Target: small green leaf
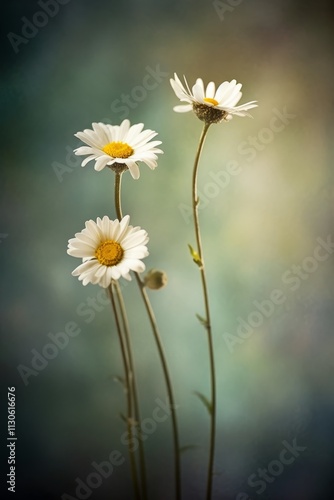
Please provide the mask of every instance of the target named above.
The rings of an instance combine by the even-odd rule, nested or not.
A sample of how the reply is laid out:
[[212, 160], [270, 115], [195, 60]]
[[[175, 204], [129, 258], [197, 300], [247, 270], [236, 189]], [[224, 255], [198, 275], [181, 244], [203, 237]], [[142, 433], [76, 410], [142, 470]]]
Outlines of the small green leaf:
[[126, 423], [127, 421], [127, 419], [124, 414], [120, 413], [119, 415], [122, 420]]
[[114, 376], [113, 379], [114, 381], [119, 383], [122, 387], [124, 392], [126, 393], [127, 392], [127, 388], [125, 380], [120, 376]]
[[196, 314], [197, 319], [198, 319], [202, 326], [205, 326], [203, 327], [208, 328], [208, 324], [207, 320], [200, 315], [198, 314]]
[[114, 381], [119, 383], [124, 386], [125, 386], [125, 383], [124, 378], [123, 378], [120, 376], [114, 376], [113, 379]]
[[123, 421], [127, 424], [130, 424], [131, 427], [137, 427], [138, 425], [138, 421], [137, 421], [133, 418], [128, 418], [122, 413], [119, 414], [119, 415], [122, 420]]
[[197, 391], [194, 391], [194, 394], [197, 396], [207, 409], [210, 415], [211, 417], [212, 415], [212, 405], [210, 401], [208, 400], [206, 396], [201, 393]]
[[188, 245], [189, 249], [194, 262], [200, 267], [202, 267], [202, 262], [200, 257], [197, 251], [189, 244]]

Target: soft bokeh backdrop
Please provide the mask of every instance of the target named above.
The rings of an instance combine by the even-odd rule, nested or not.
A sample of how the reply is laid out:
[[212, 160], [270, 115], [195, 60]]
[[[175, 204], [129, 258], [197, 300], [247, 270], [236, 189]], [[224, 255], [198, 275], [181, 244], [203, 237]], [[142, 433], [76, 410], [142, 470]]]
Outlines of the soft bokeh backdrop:
[[[202, 123], [191, 114], [177, 115], [171, 108], [178, 103], [168, 81], [175, 71], [193, 83], [197, 77], [218, 83], [234, 78], [243, 83], [243, 102], [256, 99], [260, 106], [252, 112], [254, 119], [236, 117], [228, 124], [213, 126], [209, 132], [200, 168], [201, 221], [212, 311], [218, 386], [218, 411], [214, 498], [221, 500], [269, 499], [278, 500], [316, 500], [330, 497], [333, 431], [333, 146], [333, 13], [329, 2], [241, 0], [213, 2], [173, 0], [115, 2], [79, 0], [46, 3], [49, 14], [40, 16], [42, 2], [17, 0], [2, 6], [2, 59], [1, 106], [2, 142], [0, 252], [3, 266], [1, 291], [3, 412], [6, 416], [6, 386], [17, 387], [17, 498], [47, 499], [74, 498], [77, 477], [84, 481], [94, 469], [91, 463], [105, 460], [117, 448], [127, 460], [85, 498], [122, 500], [132, 497], [126, 449], [120, 440], [125, 428], [120, 416], [125, 407], [122, 389], [113, 379], [123, 371], [111, 309], [96, 286], [83, 287], [70, 273], [78, 262], [66, 254], [67, 240], [83, 228], [85, 220], [106, 214], [113, 218], [113, 177], [109, 169], [97, 174], [90, 163], [84, 170], [72, 152], [79, 142], [72, 134], [98, 120], [118, 124], [125, 118], [158, 131], [164, 152], [154, 173], [142, 164], [140, 180], [134, 182], [128, 172], [124, 175], [123, 206], [135, 225], [143, 226], [150, 234], [148, 268], [163, 268], [169, 276], [168, 287], [151, 294], [175, 386], [182, 445], [194, 445], [182, 457], [184, 498], [195, 500], [204, 497], [208, 438], [208, 415], [193, 391], [209, 392], [207, 344], [205, 334], [194, 314], [203, 312], [199, 276], [186, 245], [195, 242], [191, 220], [191, 171]], [[143, 417], [150, 417], [159, 399], [165, 402], [165, 387], [149, 325], [134, 282], [124, 288], [135, 348]], [[145, 441], [152, 499], [173, 499], [170, 419], [165, 420]], [[71, 321], [81, 330], [43, 369], [28, 376], [25, 385], [17, 367], [31, 367], [33, 355], [50, 343], [50, 334], [62, 332]], [[280, 465], [277, 461], [287, 444], [301, 447], [291, 464]], [[259, 469], [270, 469], [263, 480]]]

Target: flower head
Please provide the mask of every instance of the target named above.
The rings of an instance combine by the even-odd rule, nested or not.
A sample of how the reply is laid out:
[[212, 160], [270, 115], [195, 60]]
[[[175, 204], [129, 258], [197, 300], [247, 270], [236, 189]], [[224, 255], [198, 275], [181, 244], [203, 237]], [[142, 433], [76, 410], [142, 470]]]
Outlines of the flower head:
[[102, 218], [97, 218], [96, 222], [92, 220], [87, 221], [84, 229], [80, 232], [75, 234], [75, 238], [69, 239], [67, 253], [72, 256], [80, 258], [84, 261], [72, 273], [73, 276], [79, 276], [79, 280], [85, 285], [89, 283], [98, 284], [105, 289], [111, 284], [112, 280], [117, 280], [121, 277], [131, 281], [130, 271], [142, 272], [146, 269], [144, 263], [140, 260], [148, 255], [147, 247], [145, 246], [149, 239], [146, 231], [140, 228], [129, 225], [129, 216], [127, 215], [120, 220], [110, 220], [106, 215]]
[[78, 148], [74, 150], [76, 155], [89, 155], [83, 160], [81, 165], [84, 166], [91, 160], [95, 160], [95, 170], [99, 171], [107, 166], [117, 172], [121, 172], [129, 168], [131, 174], [134, 179], [138, 179], [140, 175], [138, 162], [144, 162], [153, 170], [157, 165], [157, 154], [163, 152], [155, 147], [161, 144], [161, 141], [155, 141], [149, 142], [158, 134], [150, 129], [143, 130], [144, 124], [142, 123], [130, 126], [130, 121], [126, 119], [122, 122], [120, 126], [114, 126], [109, 124], [97, 123], [92, 124], [93, 130], [89, 129], [77, 133], [74, 135], [87, 145]]
[[236, 80], [232, 80], [231, 82], [225, 81], [216, 89], [214, 82], [210, 82], [205, 89], [204, 84], [202, 79], [198, 78], [191, 92], [185, 77], [184, 76], [185, 86], [182, 83], [175, 72], [174, 79], [170, 79], [171, 85], [176, 95], [180, 100], [188, 103], [188, 104], [176, 106], [172, 109], [177, 112], [187, 112], [193, 110], [198, 117], [207, 123], [218, 123], [223, 120], [228, 121], [234, 116], [251, 116], [247, 111], [257, 106], [256, 101], [252, 101], [242, 105], [236, 106], [242, 95], [240, 91], [242, 84], [237, 84]]

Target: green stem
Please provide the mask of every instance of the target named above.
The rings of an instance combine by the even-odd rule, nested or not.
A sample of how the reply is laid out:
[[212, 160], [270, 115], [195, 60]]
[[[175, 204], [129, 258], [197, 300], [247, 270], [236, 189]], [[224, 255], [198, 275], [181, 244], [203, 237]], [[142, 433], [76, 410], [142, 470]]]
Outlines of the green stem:
[[145, 286], [138, 273], [134, 273], [144, 302], [148, 315], [157, 347], [164, 375], [171, 414], [172, 422], [173, 439], [174, 449], [175, 486], [175, 500], [180, 500], [181, 496], [180, 448], [176, 412], [176, 406], [173, 393], [171, 380], [161, 338], [158, 329], [153, 310], [146, 292]]
[[115, 287], [117, 295], [123, 325], [123, 329], [127, 352], [128, 353], [129, 369], [131, 374], [130, 383], [134, 406], [134, 411], [137, 430], [138, 428], [139, 442], [139, 463], [143, 496], [143, 500], [147, 500], [147, 490], [146, 469], [143, 442], [141, 438], [141, 420], [138, 397], [138, 393], [133, 358], [131, 341], [129, 331], [129, 325], [122, 292], [118, 282], [116, 282]]
[[122, 173], [116, 173], [115, 176], [115, 180], [114, 195], [115, 203], [116, 215], [119, 220], [121, 220], [123, 216], [122, 217], [121, 198], [121, 189]]
[[197, 188], [197, 178], [199, 161], [205, 140], [210, 124], [206, 123], [203, 128], [200, 139], [198, 148], [195, 159], [193, 172], [192, 185], [192, 197], [194, 224], [197, 246], [197, 250], [201, 263], [199, 267], [201, 276], [205, 313], [205, 327], [207, 331], [210, 367], [211, 391], [211, 418], [210, 441], [207, 479], [206, 500], [210, 500], [212, 495], [212, 485], [215, 447], [216, 419], [216, 387], [215, 368], [213, 342], [211, 326], [209, 303], [204, 260], [203, 255], [200, 229], [198, 213], [198, 206], [199, 202]]
[[115, 319], [116, 327], [119, 339], [125, 374], [126, 393], [127, 405], [127, 419], [126, 417], [129, 445], [129, 452], [131, 475], [135, 493], [135, 498], [138, 500], [141, 498], [140, 493], [137, 475], [137, 470], [135, 458], [133, 451], [133, 434], [132, 427], [133, 423], [132, 412], [132, 401], [130, 387], [129, 364], [124, 341], [118, 313], [113, 290], [113, 282], [108, 289], [114, 315]]
[[[136, 379], [135, 371], [132, 352], [132, 348], [130, 339], [129, 328], [123, 296], [120, 288], [118, 284], [117, 290], [119, 303], [122, 316], [129, 361], [129, 365], [132, 375], [131, 392], [133, 397], [135, 418], [138, 426], [139, 436], [139, 465], [140, 469], [143, 498], [145, 500], [147, 499], [147, 487], [146, 470], [144, 448], [143, 442], [140, 438], [141, 428], [141, 419]], [[121, 204], [121, 189], [122, 173], [115, 173], [115, 189], [114, 194], [116, 215], [119, 221], [123, 218]]]
[[[174, 449], [175, 484], [175, 500], [180, 500], [181, 498], [180, 446], [178, 434], [178, 430], [176, 414], [176, 406], [173, 393], [171, 380], [163, 347], [153, 310], [144, 285], [138, 273], [135, 273], [136, 280], [142, 296], [149, 319], [161, 362], [166, 385], [170, 408], [172, 421], [172, 426]], [[115, 199], [116, 213], [119, 220], [122, 220], [121, 195], [121, 174], [116, 174], [115, 185]]]

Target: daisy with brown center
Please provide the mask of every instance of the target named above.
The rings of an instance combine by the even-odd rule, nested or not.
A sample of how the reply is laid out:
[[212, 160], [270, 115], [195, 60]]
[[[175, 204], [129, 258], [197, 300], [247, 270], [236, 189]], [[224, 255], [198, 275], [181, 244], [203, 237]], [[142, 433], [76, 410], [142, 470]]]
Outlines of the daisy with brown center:
[[247, 111], [258, 106], [255, 100], [242, 105], [236, 106], [241, 98], [242, 94], [240, 90], [243, 84], [237, 83], [235, 79], [230, 82], [226, 81], [220, 84], [216, 91], [215, 82], [210, 82], [205, 89], [202, 78], [198, 78], [191, 91], [185, 77], [184, 76], [185, 85], [183, 85], [175, 72], [174, 79], [170, 79], [171, 85], [176, 95], [180, 100], [188, 103], [188, 104], [176, 106], [172, 109], [177, 112], [183, 112], [194, 111], [198, 118], [207, 123], [218, 123], [222, 121], [229, 121], [234, 115], [243, 117], [246, 116], [251, 116]]
[[141, 274], [145, 269], [145, 264], [140, 260], [148, 255], [148, 251], [146, 245], [149, 239], [146, 231], [140, 228], [129, 225], [129, 216], [127, 215], [120, 220], [110, 220], [106, 215], [102, 219], [97, 217], [97, 221], [90, 220], [86, 222], [85, 227], [81, 232], [75, 234], [75, 238], [69, 240], [67, 253], [72, 256], [83, 259], [83, 263], [76, 268], [72, 273], [73, 276], [79, 276], [79, 280], [85, 285], [89, 283], [98, 284], [103, 288], [107, 288], [113, 280], [117, 280], [121, 277], [131, 281], [130, 271], [134, 271]]
[[240, 90], [242, 85], [235, 80], [222, 82], [217, 89], [214, 82], [210, 82], [205, 89], [202, 79], [198, 78], [191, 91], [185, 77], [184, 78], [185, 86], [174, 73], [174, 79], [170, 79], [171, 85], [177, 97], [186, 104], [174, 107], [175, 112], [186, 112], [193, 111], [204, 123], [195, 158], [192, 179], [192, 197], [193, 217], [197, 249], [193, 249], [189, 244], [192, 257], [200, 270], [205, 317], [197, 316], [200, 322], [207, 332], [210, 375], [210, 399], [199, 393], [200, 400], [209, 408], [210, 418], [210, 437], [207, 476], [206, 499], [210, 500], [212, 495], [212, 486], [214, 471], [214, 465], [216, 430], [216, 421], [217, 405], [214, 345], [212, 332], [210, 308], [207, 283], [198, 212], [199, 206], [199, 201], [197, 185], [198, 169], [200, 158], [207, 132], [212, 124], [230, 120], [234, 116], [251, 116], [247, 111], [258, 106], [255, 100], [242, 105], [237, 105], [241, 98], [242, 94]]
[[144, 124], [140, 123], [131, 126], [129, 120], [124, 120], [119, 126], [101, 123], [92, 123], [93, 130], [87, 129], [74, 135], [87, 145], [78, 148], [74, 151], [76, 155], [89, 155], [81, 162], [84, 167], [90, 160], [95, 160], [95, 170], [100, 171], [107, 166], [117, 173], [121, 173], [125, 170], [129, 169], [131, 174], [134, 179], [138, 179], [140, 175], [138, 162], [144, 162], [152, 170], [156, 168], [157, 164], [157, 154], [163, 153], [163, 151], [155, 147], [161, 144], [161, 141], [151, 141], [158, 133], [149, 129], [143, 130]]

